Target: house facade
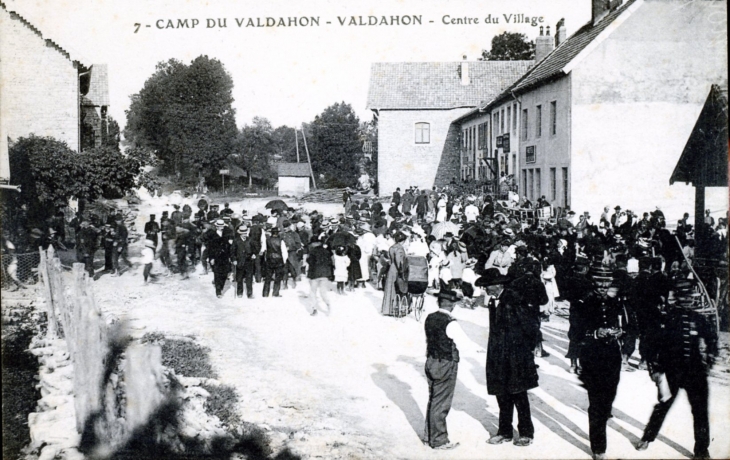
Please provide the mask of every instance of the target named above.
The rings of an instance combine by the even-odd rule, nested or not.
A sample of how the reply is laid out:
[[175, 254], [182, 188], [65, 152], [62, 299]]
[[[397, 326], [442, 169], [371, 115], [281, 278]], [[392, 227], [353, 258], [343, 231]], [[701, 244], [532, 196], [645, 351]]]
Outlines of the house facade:
[[713, 17], [726, 17], [726, 2], [685, 2], [681, 0], [593, 0], [592, 19], [568, 38], [562, 19], [557, 25], [554, 39], [548, 32], [536, 39], [536, 64], [503, 92], [458, 120], [459, 128], [468, 134], [478, 120], [491, 120], [490, 156], [497, 159], [499, 173], [515, 174], [520, 195], [534, 201], [543, 195], [556, 208], [567, 208], [599, 214], [603, 207], [616, 205], [635, 210], [650, 210], [661, 204], [672, 215], [693, 209], [692, 188], [676, 184], [670, 187], [667, 181], [692, 129], [711, 85], [718, 81], [727, 82], [727, 36], [712, 25]]
[[3, 83], [0, 87], [0, 153], [1, 179], [7, 182], [9, 177], [7, 162], [8, 139], [13, 140], [33, 134], [40, 136], [49, 136], [66, 143], [72, 149], [78, 151], [84, 146], [99, 146], [106, 124], [106, 113], [109, 102], [106, 66], [82, 62], [78, 56], [73, 56], [59, 44], [48, 38], [19, 14], [0, 2], [0, 75]]
[[422, 188], [447, 185], [451, 182], [479, 177], [480, 169], [477, 152], [478, 133], [470, 132], [471, 157], [462, 155], [467, 139], [463, 137], [461, 127], [453, 122], [480, 105], [482, 101], [494, 97], [511, 84], [532, 65], [534, 61], [463, 61], [459, 62], [414, 63], [376, 63], [372, 65], [367, 107], [378, 117], [378, 182], [380, 195], [389, 195], [398, 187], [416, 185]]

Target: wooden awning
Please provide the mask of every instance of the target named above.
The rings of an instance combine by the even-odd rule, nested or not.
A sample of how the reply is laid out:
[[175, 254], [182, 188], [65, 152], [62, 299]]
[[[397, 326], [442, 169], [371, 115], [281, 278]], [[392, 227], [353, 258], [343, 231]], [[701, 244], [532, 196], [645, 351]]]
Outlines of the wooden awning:
[[713, 85], [708, 97], [678, 162], [670, 179], [670, 184], [677, 182], [691, 183], [695, 186], [712, 187], [728, 187], [728, 87], [726, 82], [724, 85]]

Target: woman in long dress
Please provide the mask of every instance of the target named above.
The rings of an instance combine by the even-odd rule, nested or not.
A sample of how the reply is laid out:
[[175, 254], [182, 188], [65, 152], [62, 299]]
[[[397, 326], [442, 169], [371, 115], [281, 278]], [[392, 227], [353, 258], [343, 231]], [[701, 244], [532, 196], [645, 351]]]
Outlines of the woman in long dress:
[[436, 222], [445, 222], [447, 215], [447, 198], [444, 193], [439, 200], [437, 205], [437, 209]]
[[395, 285], [398, 274], [403, 274], [407, 260], [405, 250], [402, 244], [407, 238], [403, 233], [399, 231], [394, 235], [395, 243], [388, 249], [390, 264], [384, 286], [383, 302], [381, 308], [382, 315], [392, 316], [391, 306], [396, 295], [396, 289]]

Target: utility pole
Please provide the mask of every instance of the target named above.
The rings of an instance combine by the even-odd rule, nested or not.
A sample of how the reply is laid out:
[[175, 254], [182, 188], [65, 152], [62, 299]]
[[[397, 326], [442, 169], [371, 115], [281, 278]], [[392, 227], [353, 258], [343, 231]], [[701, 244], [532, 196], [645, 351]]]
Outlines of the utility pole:
[[298, 139], [297, 130], [295, 127], [295, 143], [296, 149], [297, 163], [301, 162], [300, 161], [300, 157], [298, 145]]
[[312, 179], [313, 184], [313, 188], [316, 190], [317, 189], [316, 182], [314, 174], [311, 163], [310, 155], [308, 149], [306, 138], [306, 137], [303, 130], [303, 125], [301, 128], [305, 149], [305, 150], [307, 154], [307, 159], [309, 164], [311, 177]]

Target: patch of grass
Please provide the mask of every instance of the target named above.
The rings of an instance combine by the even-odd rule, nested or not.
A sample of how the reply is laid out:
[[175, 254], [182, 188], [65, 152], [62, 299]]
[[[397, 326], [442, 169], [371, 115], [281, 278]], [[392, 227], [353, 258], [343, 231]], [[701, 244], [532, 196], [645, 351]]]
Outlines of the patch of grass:
[[210, 378], [214, 379], [218, 377], [213, 369], [209, 357], [210, 350], [192, 341], [168, 338], [160, 333], [147, 333], [142, 338], [142, 343], [155, 343], [161, 345], [162, 357], [162, 364], [167, 367], [173, 369], [176, 374], [188, 377]]
[[221, 385], [217, 386], [211, 385], [203, 384], [200, 386], [210, 393], [204, 404], [204, 407], [207, 413], [217, 417], [228, 427], [234, 427], [240, 424], [241, 420], [236, 408], [239, 398], [238, 394], [233, 387], [226, 385]]

